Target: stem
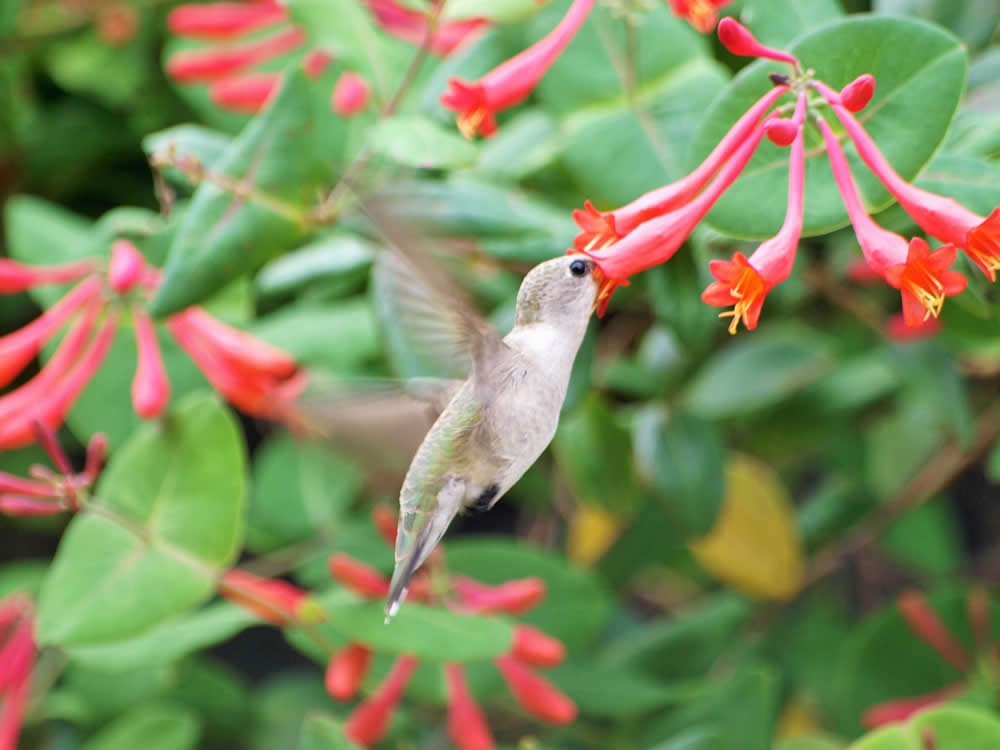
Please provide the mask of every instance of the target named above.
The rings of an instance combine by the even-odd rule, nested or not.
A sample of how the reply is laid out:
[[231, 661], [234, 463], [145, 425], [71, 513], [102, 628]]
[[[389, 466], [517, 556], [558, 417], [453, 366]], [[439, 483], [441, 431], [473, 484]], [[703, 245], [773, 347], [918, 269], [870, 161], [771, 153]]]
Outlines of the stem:
[[[384, 118], [390, 117], [395, 113], [430, 53], [431, 43], [437, 30], [446, 0], [442, 0], [433, 6], [429, 14], [425, 36], [405, 72], [398, 87], [381, 111], [380, 116]], [[367, 144], [351, 163], [329, 195], [316, 206], [311, 213], [312, 220], [321, 225], [333, 222], [338, 216], [339, 205], [346, 195], [352, 188], [368, 165], [373, 155], [371, 147]]]
[[843, 540], [820, 551], [812, 560], [806, 573], [804, 587], [814, 583], [835, 571], [852, 556], [879, 539], [898, 518], [928, 501], [987, 450], [1000, 433], [1000, 398], [990, 403], [980, 414], [973, 440], [966, 448], [956, 439], [948, 445], [920, 471], [887, 503], [879, 507], [870, 517]]

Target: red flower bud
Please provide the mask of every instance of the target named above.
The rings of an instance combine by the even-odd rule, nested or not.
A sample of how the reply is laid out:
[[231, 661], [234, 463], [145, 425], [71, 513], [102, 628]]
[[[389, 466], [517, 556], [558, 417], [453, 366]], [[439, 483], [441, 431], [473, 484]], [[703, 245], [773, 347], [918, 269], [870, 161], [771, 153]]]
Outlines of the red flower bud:
[[336, 84], [331, 98], [331, 109], [337, 114], [343, 117], [351, 117], [361, 112], [367, 107], [370, 97], [370, 85], [363, 77], [348, 70], [341, 75]]
[[522, 614], [536, 606], [543, 600], [546, 594], [546, 585], [540, 578], [528, 578], [509, 581], [499, 586], [491, 587], [464, 577], [456, 577], [453, 581], [453, 586], [462, 598], [462, 607], [468, 611], [484, 613], [493, 612], [501, 612], [515, 615]]
[[401, 656], [396, 661], [389, 674], [375, 693], [355, 709], [344, 724], [344, 735], [352, 741], [366, 747], [376, 743], [383, 737], [404, 691], [418, 664], [415, 658], [408, 656]]
[[802, 125], [790, 119], [775, 119], [768, 122], [766, 129], [767, 137], [776, 145], [780, 147], [786, 147], [792, 144]]
[[220, 2], [196, 5], [181, 5], [171, 11], [167, 19], [167, 27], [174, 35], [218, 40], [246, 34], [260, 28], [278, 23], [286, 19], [287, 11], [275, 2], [267, 1], [248, 4], [232, 2]]
[[362, 597], [372, 599], [385, 597], [388, 593], [390, 580], [367, 565], [343, 553], [333, 553], [328, 560], [328, 568], [331, 576], [343, 585]]
[[311, 78], [316, 78], [323, 73], [333, 60], [333, 56], [321, 49], [312, 49], [305, 57], [303, 63], [303, 67], [307, 75]]
[[210, 98], [217, 105], [226, 110], [251, 114], [255, 114], [263, 108], [280, 87], [282, 80], [281, 73], [248, 73], [237, 77], [224, 78], [213, 83], [210, 88]]
[[969, 658], [963, 647], [940, 619], [922, 592], [916, 591], [907, 591], [898, 596], [897, 605], [911, 630], [923, 641], [930, 646], [946, 661], [960, 671], [967, 672], [971, 666]]
[[145, 268], [145, 261], [141, 253], [131, 241], [119, 239], [113, 242], [108, 274], [108, 279], [112, 288], [120, 294], [127, 292], [142, 280]]
[[218, 588], [220, 595], [250, 611], [267, 621], [282, 626], [297, 623], [313, 624], [325, 620], [325, 613], [307, 592], [285, 581], [263, 578], [237, 569], [233, 569], [226, 572], [219, 581]]
[[334, 699], [341, 701], [351, 700], [357, 693], [366, 675], [372, 659], [372, 651], [362, 644], [353, 643], [336, 653], [329, 662], [325, 676], [325, 685], [328, 692]]
[[577, 712], [575, 703], [544, 678], [528, 669], [512, 656], [504, 656], [496, 659], [495, 663], [518, 704], [528, 712], [545, 722], [555, 724], [567, 724], [575, 719]]
[[277, 378], [287, 378], [297, 371], [297, 363], [289, 354], [239, 329], [229, 326], [197, 307], [192, 307], [172, 317], [171, 320], [181, 321], [211, 349], [240, 369]]
[[94, 262], [89, 260], [55, 266], [31, 266], [3, 257], [0, 261], [0, 294], [10, 294], [20, 292], [41, 285], [68, 283], [97, 270]]
[[446, 664], [444, 668], [448, 692], [448, 732], [452, 740], [460, 750], [493, 750], [495, 743], [482, 711], [475, 701], [468, 688], [463, 667], [456, 664]]
[[798, 62], [795, 57], [786, 52], [767, 47], [761, 44], [748, 29], [732, 18], [726, 17], [719, 22], [717, 31], [719, 40], [728, 51], [737, 56], [748, 56], [765, 58], [797, 66]]
[[135, 411], [141, 418], [148, 419], [159, 417], [169, 401], [171, 389], [161, 353], [154, 324], [146, 311], [135, 307], [133, 314], [137, 347], [138, 364], [132, 383], [132, 400]]
[[520, 623], [515, 626], [513, 644], [510, 655], [526, 664], [539, 667], [552, 667], [562, 662], [565, 656], [565, 645], [557, 639], [530, 625]]
[[872, 99], [875, 91], [875, 78], [869, 74], [864, 74], [845, 86], [840, 92], [840, 101], [844, 108], [851, 112], [858, 112], [864, 109]]

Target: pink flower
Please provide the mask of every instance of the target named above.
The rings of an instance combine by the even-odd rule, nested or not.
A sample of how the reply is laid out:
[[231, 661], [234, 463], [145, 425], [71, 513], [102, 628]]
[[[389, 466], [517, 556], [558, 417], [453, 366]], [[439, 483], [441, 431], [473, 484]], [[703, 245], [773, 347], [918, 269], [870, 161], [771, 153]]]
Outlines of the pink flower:
[[350, 701], [358, 692], [370, 666], [373, 654], [368, 648], [360, 644], [349, 644], [334, 655], [329, 662], [325, 675], [325, 686], [329, 694], [338, 701]]
[[226, 47], [212, 47], [179, 51], [167, 61], [166, 72], [169, 77], [180, 83], [212, 81], [230, 76], [247, 68], [259, 65], [304, 46], [306, 39], [305, 35], [298, 27], [289, 27], [268, 36], [238, 45]]
[[[395, 0], [366, 0], [366, 3], [381, 27], [390, 35], [416, 45], [422, 44], [426, 38], [429, 27], [427, 15], [401, 5]], [[486, 19], [471, 18], [457, 21], [439, 23], [430, 42], [430, 51], [437, 55], [446, 56], [476, 37], [490, 25]]]
[[574, 241], [574, 248], [585, 253], [601, 249], [623, 238], [644, 222], [679, 208], [695, 197], [747, 139], [759, 125], [763, 116], [787, 90], [788, 86], [777, 86], [763, 96], [742, 115], [703, 162], [684, 178], [649, 192], [626, 205], [609, 212], [598, 212], [588, 200], [583, 210], [574, 210], [573, 217], [581, 230]]
[[894, 170], [868, 133], [838, 100], [837, 94], [825, 86], [815, 85], [830, 102], [834, 112], [844, 127], [863, 161], [871, 169], [902, 207], [924, 231], [945, 243], [961, 248], [991, 281], [995, 281], [1000, 265], [1000, 207], [985, 218], [967, 209], [954, 200], [929, 192], [907, 182]]
[[827, 124], [821, 118], [818, 124], [823, 135], [834, 176], [865, 257], [871, 267], [901, 292], [904, 318], [908, 325], [919, 325], [929, 317], [939, 315], [945, 298], [963, 292], [967, 282], [964, 276], [947, 268], [955, 261], [956, 251], [954, 245], [945, 245], [932, 253], [924, 240], [915, 238], [908, 243], [904, 238], [877, 225], [863, 208], [843, 150]]
[[34, 636], [34, 606], [30, 599], [23, 595], [16, 593], [0, 601], [0, 750], [17, 750], [18, 740], [31, 688], [31, 680], [37, 654], [37, 649]]
[[287, 11], [278, 3], [273, 0], [263, 0], [247, 4], [236, 2], [220, 2], [205, 4], [179, 5], [171, 11], [167, 19], [167, 27], [174, 35], [214, 40], [223, 40], [249, 33], [287, 19]]
[[791, 148], [786, 216], [783, 224], [777, 235], [761, 244], [747, 260], [739, 251], [734, 256], [732, 261], [711, 261], [710, 270], [716, 281], [702, 293], [702, 300], [711, 305], [726, 307], [733, 305], [733, 310], [721, 313], [719, 317], [732, 317], [729, 333], [734, 335], [741, 320], [749, 331], [756, 327], [765, 297], [773, 287], [785, 280], [791, 273], [803, 225], [805, 176], [804, 133], [806, 101], [804, 96], [800, 96], [792, 120], [769, 122], [789, 122], [796, 132]]
[[577, 710], [573, 701], [538, 674], [531, 671], [512, 655], [496, 658], [495, 663], [515, 699], [525, 710], [546, 723], [557, 724], [569, 724], [576, 718]]
[[255, 72], [232, 77], [222, 78], [212, 83], [209, 90], [211, 100], [221, 108], [232, 111], [253, 114], [263, 109], [280, 88], [282, 80], [281, 73], [261, 73]]
[[218, 590], [220, 595], [250, 611], [267, 621], [280, 626], [286, 626], [292, 624], [316, 624], [326, 619], [325, 613], [306, 591], [284, 581], [260, 577], [237, 569], [231, 569], [222, 576], [218, 583]]
[[468, 687], [463, 666], [455, 664], [447, 664], [444, 668], [448, 693], [448, 726], [449, 736], [460, 750], [493, 750], [495, 743], [481, 708], [477, 705]]
[[460, 131], [467, 138], [492, 135], [497, 129], [495, 115], [525, 100], [575, 35], [591, 11], [595, 0], [573, 0], [571, 7], [557, 26], [547, 35], [533, 45], [498, 66], [474, 82], [465, 82], [458, 79], [451, 79], [448, 90], [441, 96], [441, 104], [457, 113], [457, 124]]
[[764, 46], [758, 41], [748, 29], [732, 18], [724, 18], [718, 25], [717, 33], [720, 41], [727, 50], [735, 55], [763, 58], [787, 63], [798, 69], [799, 61], [789, 53]]
[[376, 743], [383, 737], [405, 689], [419, 663], [415, 658], [408, 656], [401, 656], [396, 661], [389, 674], [372, 695], [355, 709], [344, 724], [344, 734], [350, 740], [366, 747]]

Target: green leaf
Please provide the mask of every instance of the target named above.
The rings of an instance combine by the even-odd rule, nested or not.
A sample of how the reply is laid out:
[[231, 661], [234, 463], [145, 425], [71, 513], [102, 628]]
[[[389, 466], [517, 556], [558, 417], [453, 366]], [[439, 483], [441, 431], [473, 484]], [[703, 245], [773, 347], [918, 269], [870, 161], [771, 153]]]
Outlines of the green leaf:
[[995, 483], [1000, 483], [1000, 439], [995, 441], [988, 460], [986, 468], [986, 474], [989, 479]]
[[777, 404], [829, 372], [835, 363], [826, 341], [815, 332], [794, 324], [782, 326], [773, 325], [752, 335], [738, 338], [707, 360], [689, 385], [683, 401], [693, 414], [707, 418], [725, 418], [749, 415]]
[[890, 555], [924, 574], [942, 576], [959, 571], [963, 561], [961, 534], [950, 507], [942, 503], [928, 503], [906, 513], [888, 529], [881, 545]]
[[398, 164], [424, 169], [442, 169], [466, 166], [475, 163], [477, 156], [477, 146], [451, 130], [446, 130], [428, 117], [420, 115], [399, 115], [380, 120], [370, 133], [370, 145], [374, 152]]
[[40, 588], [48, 567], [43, 562], [25, 561], [6, 562], [0, 569], [0, 601], [15, 592], [24, 592], [35, 596]]
[[257, 451], [253, 472], [253, 488], [248, 513], [247, 547], [258, 553], [264, 553], [333, 530], [335, 524], [358, 494], [364, 481], [360, 471], [354, 464], [332, 452], [327, 444], [296, 440], [286, 434], [267, 440]]
[[[162, 153], [171, 153], [181, 157], [194, 157], [199, 164], [208, 169], [214, 168], [234, 140], [227, 134], [198, 124], [183, 124], [147, 135], [142, 142], [143, 150], [149, 158]], [[191, 183], [182, 173], [174, 168], [165, 168], [165, 175], [174, 182], [186, 187]]]
[[199, 730], [197, 720], [186, 711], [167, 705], [154, 704], [133, 710], [117, 719], [82, 746], [81, 750], [133, 750], [140, 747], [144, 750], [193, 750], [197, 745]]
[[[960, 41], [942, 29], [925, 22], [895, 18], [855, 16], [827, 25], [799, 39], [790, 49], [807, 68], [814, 68], [818, 78], [837, 90], [863, 73], [871, 73], [877, 81], [876, 93], [869, 106], [858, 117], [898, 172], [906, 179], [914, 178], [943, 140], [959, 102], [966, 75], [966, 56]], [[764, 238], [774, 235], [783, 222], [786, 206], [784, 200], [762, 200], [760, 196], [786, 196], [788, 151], [764, 140], [740, 179], [724, 195], [706, 219], [711, 226], [724, 234], [746, 238]], [[706, 112], [693, 144], [691, 165], [701, 161], [752, 103], [773, 86], [767, 76], [776, 69], [774, 63], [758, 61], [741, 72]], [[823, 235], [849, 222], [816, 130], [807, 130], [807, 150], [804, 234]], [[866, 208], [874, 214], [891, 204], [891, 197], [875, 176], [857, 159], [852, 147], [846, 150]]]
[[38, 640], [68, 647], [99, 644], [136, 636], [206, 599], [213, 589], [215, 576], [236, 557], [242, 532], [245, 490], [243, 445], [232, 416], [214, 397], [190, 397], [160, 425], [146, 425], [114, 454], [102, 477], [93, 500], [69, 525], [40, 595]]
[[329, 183], [333, 172], [329, 161], [336, 152], [336, 138], [329, 139], [321, 127], [321, 119], [333, 117], [331, 113], [318, 111], [309, 80], [300, 69], [286, 75], [280, 92], [264, 113], [252, 120], [220, 157], [215, 171], [232, 181], [252, 185], [251, 195], [240, 198], [208, 179], [198, 187], [170, 248], [162, 283], [150, 305], [150, 313], [163, 317], [206, 298], [237, 277], [252, 270], [303, 240], [308, 234], [308, 210], [314, 203], [321, 187]]
[[199, 611], [170, 620], [135, 637], [107, 644], [70, 648], [68, 652], [73, 662], [111, 671], [130, 670], [171, 663], [186, 655], [215, 645], [233, 637], [243, 630], [259, 622], [258, 618], [246, 610], [226, 602], [220, 602], [209, 606]]
[[987, 45], [1000, 22], [1000, 7], [989, 0], [873, 0], [872, 7], [874, 12], [893, 16], [922, 18], [949, 29], [960, 37], [973, 50]]
[[657, 406], [647, 406], [635, 415], [633, 430], [637, 469], [654, 489], [656, 498], [663, 506], [668, 516], [678, 524], [687, 538], [700, 536], [711, 530], [722, 503], [725, 450], [722, 440], [711, 424], [697, 417], [680, 414], [669, 417]]
[[330, 620], [317, 628], [321, 631], [336, 634], [340, 639], [365, 644], [378, 653], [409, 654], [420, 659], [439, 663], [481, 661], [489, 660], [509, 651], [512, 643], [512, 629], [508, 622], [495, 618], [458, 614], [443, 609], [407, 602], [389, 623], [385, 623], [384, 601], [359, 601], [339, 591], [322, 599], [330, 614]]
[[326, 291], [331, 288], [336, 292], [342, 289], [352, 289], [367, 279], [369, 270], [376, 251], [370, 243], [356, 236], [339, 234], [320, 237], [306, 245], [267, 263], [255, 277], [255, 289], [261, 297], [268, 299], [300, 293], [307, 294], [314, 289]]
[[583, 503], [599, 505], [621, 515], [627, 515], [634, 511], [639, 502], [639, 491], [633, 473], [629, 470], [632, 464], [632, 447], [628, 430], [617, 423], [615, 415], [604, 401], [595, 395], [591, 395], [574, 411], [563, 416], [552, 446], [562, 473], [577, 499]]
[[546, 677], [551, 679], [574, 700], [581, 712], [588, 717], [621, 719], [646, 713], [678, 702], [690, 689], [684, 685], [664, 685], [636, 671], [611, 666], [594, 664], [589, 659], [585, 661], [570, 661], [546, 672]]
[[444, 18], [453, 20], [476, 18], [484, 18], [499, 23], [510, 23], [522, 20], [538, 12], [539, 6], [538, 0], [450, 0], [444, 11]]
[[959, 706], [948, 706], [935, 708], [918, 714], [904, 725], [895, 725], [878, 730], [851, 744], [848, 750], [925, 750], [928, 746], [926, 736], [933, 737], [933, 750], [991, 750], [1000, 744], [1000, 722], [992, 712]]
[[806, 32], [842, 17], [844, 13], [839, 0], [811, 0], [807, 3], [803, 3], [798, 0], [745, 0], [739, 18], [761, 43], [769, 47], [781, 48]]
[[843, 743], [832, 739], [820, 736], [809, 736], [807, 737], [795, 737], [778, 741], [775, 750], [841, 750], [845, 747]]
[[306, 716], [301, 732], [298, 750], [356, 750], [357, 746], [345, 737], [341, 724], [330, 717], [319, 713], [313, 713]]
[[973, 156], [965, 156], [942, 153], [934, 158], [916, 180], [916, 184], [926, 190], [953, 198], [966, 207], [983, 215], [987, 215], [1000, 204], [1000, 166], [993, 161]]

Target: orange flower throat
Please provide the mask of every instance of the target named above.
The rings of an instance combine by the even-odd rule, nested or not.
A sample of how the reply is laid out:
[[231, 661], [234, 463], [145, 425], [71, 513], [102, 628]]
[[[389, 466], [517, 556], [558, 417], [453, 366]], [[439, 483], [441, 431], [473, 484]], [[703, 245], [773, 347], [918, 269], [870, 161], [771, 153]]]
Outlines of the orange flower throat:
[[767, 292], [767, 287], [764, 281], [755, 269], [747, 263], [741, 270], [736, 282], [729, 291], [730, 296], [737, 300], [732, 310], [723, 311], [719, 314], [719, 318], [731, 317], [732, 319], [728, 328], [729, 334], [736, 335], [741, 318], [748, 329], [754, 328], [759, 311]]

